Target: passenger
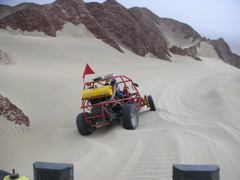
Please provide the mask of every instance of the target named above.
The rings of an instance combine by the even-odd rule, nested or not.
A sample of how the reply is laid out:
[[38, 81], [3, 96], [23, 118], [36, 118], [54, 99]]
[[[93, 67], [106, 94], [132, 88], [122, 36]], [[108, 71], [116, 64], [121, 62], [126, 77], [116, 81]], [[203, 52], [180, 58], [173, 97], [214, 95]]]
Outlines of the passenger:
[[123, 90], [122, 92], [120, 88], [118, 85], [118, 84], [117, 82], [116, 87], [117, 87], [116, 94], [119, 99], [122, 99], [124, 96]]
[[120, 99], [122, 99], [124, 96], [123, 92], [121, 91], [119, 87], [118, 86], [116, 93], [117, 97]]

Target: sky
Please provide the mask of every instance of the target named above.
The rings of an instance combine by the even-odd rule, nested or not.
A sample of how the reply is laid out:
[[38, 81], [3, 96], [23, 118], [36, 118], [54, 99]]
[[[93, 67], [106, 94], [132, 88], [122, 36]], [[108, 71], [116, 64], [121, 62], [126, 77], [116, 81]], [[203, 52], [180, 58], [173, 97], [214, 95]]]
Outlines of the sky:
[[[228, 43], [232, 51], [240, 56], [240, 0], [146, 0], [116, 0], [121, 4], [127, 8], [136, 7], [145, 7], [147, 8], [160, 17], [171, 18], [187, 24], [191, 26], [195, 30], [203, 37], [208, 38], [212, 40], [215, 39], [215, 40], [221, 37]], [[33, 2], [37, 4], [45, 4], [54, 2], [56, 0], [0, 0], [0, 4], [14, 6], [23, 2]], [[97, 2], [101, 3], [106, 0], [82, 0], [85, 2]]]

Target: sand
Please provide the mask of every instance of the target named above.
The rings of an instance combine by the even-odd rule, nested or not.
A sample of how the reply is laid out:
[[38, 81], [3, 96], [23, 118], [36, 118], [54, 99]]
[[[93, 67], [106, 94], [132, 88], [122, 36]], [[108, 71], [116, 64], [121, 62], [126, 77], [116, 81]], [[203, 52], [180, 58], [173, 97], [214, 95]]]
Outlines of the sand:
[[[21, 109], [30, 119], [30, 127], [16, 125], [0, 116], [0, 143], [0, 168], [9, 172], [13, 168], [22, 175], [33, 179], [33, 163], [37, 161], [70, 163], [74, 165], [74, 179], [153, 179], [168, 180], [172, 179], [172, 164], [218, 164], [221, 168], [220, 172], [221, 180], [239, 179], [240, 173], [240, 117], [239, 113], [240, 99], [240, 71], [233, 67], [222, 62], [210, 47], [203, 43], [199, 50], [199, 55], [203, 62], [195, 61], [189, 57], [183, 57], [172, 54], [174, 62], [168, 62], [148, 57], [140, 57], [123, 48], [125, 53], [121, 53], [95, 38], [83, 26], [75, 27], [68, 24], [62, 32], [58, 32], [58, 38], [34, 36], [27, 36], [20, 33], [13, 35], [0, 31], [0, 49], [12, 55], [17, 64], [0, 66], [0, 94], [8, 98]], [[156, 113], [144, 108], [140, 111], [140, 122], [137, 130], [125, 130], [120, 122], [113, 123], [112, 125], [99, 128], [90, 136], [81, 136], [78, 132], [76, 125], [76, 116], [81, 112], [81, 93], [83, 85], [82, 74], [87, 62], [97, 74], [87, 76], [86, 81], [96, 76], [112, 73], [125, 75], [131, 78], [140, 85], [139, 89], [141, 94], [152, 95], [157, 109]]]

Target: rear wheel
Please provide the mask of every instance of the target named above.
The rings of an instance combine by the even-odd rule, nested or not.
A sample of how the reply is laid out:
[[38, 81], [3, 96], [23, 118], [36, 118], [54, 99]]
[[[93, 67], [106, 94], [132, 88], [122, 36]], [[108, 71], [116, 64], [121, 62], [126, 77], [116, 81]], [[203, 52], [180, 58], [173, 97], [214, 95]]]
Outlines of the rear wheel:
[[[76, 119], [76, 123], [78, 130], [81, 135], [91, 135], [92, 133], [96, 128], [97, 127], [94, 127], [88, 124], [85, 118], [84, 113], [80, 113], [77, 117]], [[87, 116], [90, 113], [86, 113]]]
[[156, 111], [155, 105], [153, 99], [151, 95], [148, 96], [148, 101], [150, 108], [151, 111]]
[[133, 104], [126, 104], [123, 109], [122, 115], [122, 119], [123, 127], [126, 129], [132, 130], [137, 128], [139, 122], [139, 118], [138, 111], [135, 105]]

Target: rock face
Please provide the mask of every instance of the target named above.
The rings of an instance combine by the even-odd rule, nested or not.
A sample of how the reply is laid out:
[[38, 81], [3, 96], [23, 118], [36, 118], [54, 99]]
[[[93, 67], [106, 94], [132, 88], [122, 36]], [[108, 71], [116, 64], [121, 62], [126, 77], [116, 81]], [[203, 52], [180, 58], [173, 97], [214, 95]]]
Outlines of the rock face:
[[15, 105], [7, 98], [6, 98], [1, 95], [0, 96], [0, 116], [2, 116], [6, 118], [8, 120], [20, 125], [30, 126], [30, 122], [28, 117]]
[[[196, 60], [202, 60], [198, 57], [196, 57], [197, 51], [197, 46], [199, 46], [199, 42], [201, 38], [201, 37], [193, 28], [188, 25], [169, 18], [161, 18], [157, 16], [149, 10], [145, 8], [141, 8], [136, 7], [129, 9], [130, 12], [153, 31], [160, 37], [166, 40], [169, 51], [175, 54], [181, 55], [183, 56], [185, 55], [193, 57]], [[182, 48], [178, 46], [185, 46], [190, 44], [194, 44], [195, 42], [195, 45], [193, 45], [187, 48]]]
[[[7, 28], [8, 26], [15, 30], [19, 29], [23, 31], [32, 31], [36, 30], [40, 32], [43, 32], [48, 35], [55, 37], [57, 31], [62, 29], [65, 23], [69, 22], [75, 25], [78, 25], [82, 23], [87, 27], [89, 31], [93, 33], [97, 38], [102, 39], [106, 43], [107, 43], [118, 50], [122, 52], [121, 48], [119, 46], [106, 32], [91, 16], [86, 8], [85, 3], [81, 0], [58, 0], [53, 3], [45, 5], [39, 5], [32, 3], [24, 3], [12, 8], [12, 9], [7, 6], [1, 6], [0, 8], [5, 9], [5, 13], [1, 13], [0, 28]], [[1, 14], [8, 14], [10, 15], [5, 16]]]
[[217, 39], [219, 40], [213, 40], [210, 42], [221, 59], [223, 59], [223, 61], [240, 69], [240, 56], [236, 55], [237, 54], [232, 53], [227, 43], [221, 38]]
[[201, 61], [201, 58], [200, 58], [196, 56], [197, 52], [197, 47], [198, 46], [194, 45], [188, 48], [184, 48], [184, 49], [180, 47], [174, 46], [173, 47], [169, 49], [172, 53], [179, 55], [185, 56], [186, 55], [191, 57], [195, 59], [196, 60]]
[[170, 60], [169, 58], [170, 54], [168, 53], [167, 44], [164, 38], [154, 31], [150, 27], [143, 23], [127, 9], [118, 3], [114, 0], [108, 0], [102, 4], [96, 3], [89, 3], [85, 5], [93, 18], [106, 30], [108, 34], [112, 37], [120, 44], [131, 49], [132, 51], [141, 56], [145, 56], [145, 54], [150, 53], [161, 59]]
[[135, 7], [128, 10], [137, 17], [142, 22], [149, 27], [159, 35], [159, 36], [164, 37], [167, 43], [168, 47], [170, 47], [175, 46], [173, 45], [179, 46], [179, 44], [189, 44], [189, 42], [192, 42], [201, 38], [201, 37], [193, 28], [188, 25], [172, 19], [166, 18], [161, 18], [156, 15], [149, 10], [145, 8], [141, 8]]
[[[157, 58], [169, 61], [171, 57], [170, 52], [180, 55], [185, 55], [190, 56], [197, 60], [201, 59], [196, 56], [198, 49], [198, 44], [204, 40], [193, 28], [186, 24], [172, 19], [164, 18], [159, 17], [146, 8], [140, 8], [136, 7], [127, 9], [115, 0], [107, 0], [103, 3], [84, 3], [83, 0], [57, 0], [53, 3], [44, 5], [39, 5], [32, 3], [23, 3], [13, 7], [0, 5], [0, 29], [6, 29], [9, 27], [15, 30], [19, 29], [23, 31], [35, 31], [43, 32], [47, 35], [55, 37], [57, 31], [63, 29], [64, 24], [71, 23], [75, 25], [84, 24], [89, 31], [94, 34], [96, 38], [100, 39], [114, 48], [121, 52], [123, 52], [120, 46], [127, 48], [138, 55], [143, 56], [150, 53], [156, 56]], [[223, 61], [239, 68], [240, 64], [239, 60], [240, 56], [233, 54], [227, 44], [223, 39], [210, 41], [210, 43]]]

